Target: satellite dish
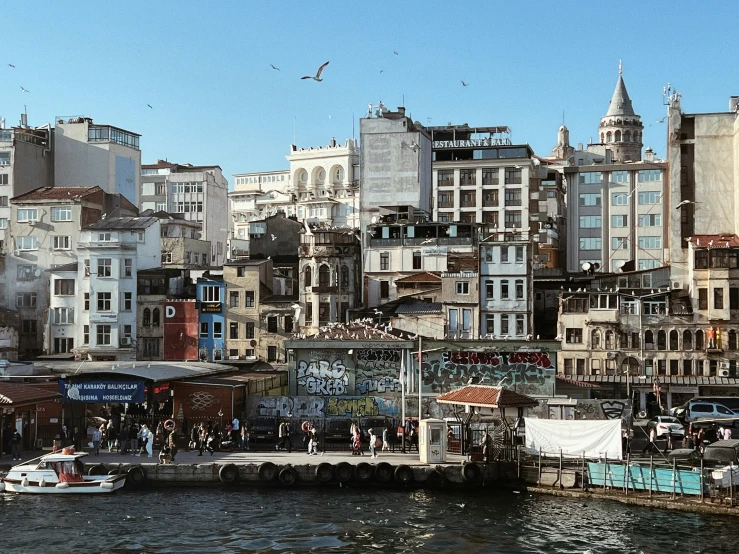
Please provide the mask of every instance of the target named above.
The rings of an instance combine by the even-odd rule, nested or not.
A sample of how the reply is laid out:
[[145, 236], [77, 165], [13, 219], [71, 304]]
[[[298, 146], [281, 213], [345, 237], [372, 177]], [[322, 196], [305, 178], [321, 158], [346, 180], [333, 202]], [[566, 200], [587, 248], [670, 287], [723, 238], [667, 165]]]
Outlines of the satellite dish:
[[582, 265], [582, 270], [586, 272], [587, 272], [591, 269], [592, 265], [592, 264], [588, 262], [584, 262]]
[[40, 277], [42, 272], [38, 269], [37, 268], [34, 272], [34, 276], [36, 277]]
[[377, 222], [377, 216], [372, 216], [370, 221], [371, 221], [372, 224], [376, 224]]

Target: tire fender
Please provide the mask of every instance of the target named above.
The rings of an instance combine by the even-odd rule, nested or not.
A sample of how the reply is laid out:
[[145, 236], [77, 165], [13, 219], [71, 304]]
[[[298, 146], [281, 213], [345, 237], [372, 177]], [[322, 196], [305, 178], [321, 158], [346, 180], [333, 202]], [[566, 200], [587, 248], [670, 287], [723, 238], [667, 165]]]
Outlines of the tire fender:
[[479, 484], [482, 480], [482, 471], [479, 465], [475, 463], [465, 463], [462, 469], [462, 477], [465, 482], [472, 484]]
[[376, 480], [383, 483], [387, 483], [393, 480], [393, 468], [388, 462], [382, 462], [376, 466], [375, 471], [375, 476]]
[[329, 483], [334, 477], [334, 467], [329, 463], [325, 462], [320, 464], [316, 468], [315, 473], [316, 481], [320, 483]]
[[335, 473], [337, 481], [341, 483], [345, 483], [351, 481], [354, 475], [354, 466], [353, 466], [347, 462], [340, 462], [335, 469]]
[[219, 477], [222, 482], [228, 484], [236, 483], [239, 479], [239, 471], [238, 467], [234, 464], [227, 464], [220, 467], [219, 472]]
[[374, 466], [370, 464], [365, 462], [360, 462], [355, 468], [354, 475], [355, 473], [355, 479], [359, 482], [366, 482], [372, 479], [374, 475], [375, 470]]
[[403, 484], [407, 484], [413, 481], [413, 473], [411, 469], [408, 465], [403, 464], [396, 467], [394, 474], [395, 480], [399, 483]]
[[435, 469], [427, 475], [426, 482], [430, 487], [437, 488], [444, 488], [446, 484], [447, 480], [445, 475], [437, 469]]
[[265, 462], [260, 464], [258, 468], [258, 473], [260, 480], [268, 482], [273, 481], [277, 478], [278, 472], [277, 466], [271, 462]]
[[281, 485], [288, 486], [294, 486], [298, 479], [298, 475], [296, 470], [292, 466], [288, 466], [279, 471], [279, 481]]
[[87, 475], [92, 476], [101, 476], [106, 475], [107, 471], [104, 465], [102, 463], [96, 464], [89, 467], [87, 471]]
[[141, 466], [134, 466], [129, 469], [127, 473], [127, 480], [131, 485], [138, 486], [142, 485], [146, 482], [147, 478], [145, 472]]

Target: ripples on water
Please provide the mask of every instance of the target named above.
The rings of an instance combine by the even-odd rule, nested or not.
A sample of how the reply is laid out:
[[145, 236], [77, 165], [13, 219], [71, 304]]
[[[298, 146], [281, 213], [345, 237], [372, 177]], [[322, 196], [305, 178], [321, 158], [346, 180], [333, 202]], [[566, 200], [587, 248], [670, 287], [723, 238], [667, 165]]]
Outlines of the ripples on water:
[[729, 530], [738, 524], [735, 518], [677, 513], [627, 506], [612, 502], [537, 496], [488, 489], [472, 494], [417, 491], [412, 492], [318, 488], [293, 490], [219, 489], [166, 489], [149, 492], [126, 492], [96, 497], [0, 495], [0, 543], [2, 552], [170, 552], [174, 553], [287, 552], [311, 551], [335, 552], [573, 553], [594, 554], [617, 553], [734, 553], [739, 550]]

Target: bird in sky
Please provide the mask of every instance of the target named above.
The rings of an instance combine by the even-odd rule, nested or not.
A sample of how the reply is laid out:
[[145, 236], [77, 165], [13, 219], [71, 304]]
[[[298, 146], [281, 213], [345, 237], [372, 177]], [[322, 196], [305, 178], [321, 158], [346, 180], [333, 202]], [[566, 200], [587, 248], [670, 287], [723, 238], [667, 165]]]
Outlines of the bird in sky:
[[435, 239], [431, 238], [425, 240], [420, 244], [425, 244], [434, 242]]
[[393, 51], [393, 54], [397, 56], [398, 55], [399, 55], [397, 51]]
[[656, 123], [663, 123], [665, 120], [667, 116], [665, 116], [661, 119], [656, 121]]
[[685, 205], [692, 204], [697, 204], [702, 202], [698, 202], [687, 200], [682, 200], [675, 208], [675, 209], [679, 209], [681, 207]]
[[13, 63], [8, 63], [8, 66], [12, 68], [15, 68], [15, 65], [11, 64]]
[[20, 86], [21, 90], [24, 92], [29, 93], [30, 91], [26, 89], [22, 86]]
[[319, 82], [323, 80], [321, 77], [322, 72], [324, 69], [329, 63], [328, 61], [319, 67], [317, 72], [315, 76], [304, 76], [300, 79], [312, 79]]
[[153, 106], [151, 104], [147, 104], [147, 106], [151, 109], [153, 109]]
[[381, 73], [383, 73], [385, 71], [381, 69], [380, 72]]
[[469, 84], [462, 80], [461, 83], [463, 87], [467, 87]]
[[273, 70], [281, 71], [280, 68], [277, 67], [272, 64], [269, 64]]

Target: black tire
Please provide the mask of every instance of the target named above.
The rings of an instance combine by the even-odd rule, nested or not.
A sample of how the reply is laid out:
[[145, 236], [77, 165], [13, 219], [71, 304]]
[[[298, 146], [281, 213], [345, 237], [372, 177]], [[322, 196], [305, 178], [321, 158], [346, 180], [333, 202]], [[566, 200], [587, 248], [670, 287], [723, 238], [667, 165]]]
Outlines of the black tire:
[[320, 464], [316, 467], [315, 473], [316, 481], [320, 483], [328, 483], [333, 480], [334, 474], [334, 467], [329, 463], [325, 462]]
[[428, 486], [434, 488], [444, 488], [446, 484], [447, 480], [445, 475], [438, 470], [435, 470], [428, 474], [425, 482]]
[[482, 480], [482, 471], [479, 465], [472, 463], [465, 463], [462, 470], [462, 477], [465, 482], [472, 484], [479, 484]]
[[219, 477], [222, 483], [231, 484], [236, 483], [239, 479], [239, 471], [238, 467], [234, 464], [227, 464], [220, 467], [219, 472]]
[[383, 483], [387, 483], [393, 480], [393, 468], [388, 462], [382, 462], [376, 466], [375, 471], [375, 476], [376, 480]]
[[259, 465], [258, 474], [261, 480], [269, 482], [273, 481], [277, 478], [278, 474], [278, 468], [274, 463], [270, 462], [265, 462]]
[[142, 467], [138, 466], [134, 466], [129, 469], [127, 473], [127, 477], [126, 481], [134, 486], [141, 486], [146, 482], [147, 478], [145, 473]]
[[122, 474], [121, 468], [116, 468], [118, 469], [112, 469], [109, 471], [108, 471], [107, 475], [111, 476], [120, 475]]
[[101, 476], [106, 475], [107, 471], [103, 464], [95, 464], [90, 467], [87, 471], [87, 476]]
[[355, 478], [358, 482], [366, 482], [372, 479], [374, 475], [375, 470], [374, 466], [370, 464], [365, 462], [360, 462], [356, 467], [354, 472]]
[[335, 474], [336, 478], [339, 483], [345, 483], [351, 481], [354, 475], [354, 466], [353, 466], [347, 462], [340, 462], [335, 469]]
[[413, 481], [413, 473], [411, 469], [408, 465], [400, 465], [396, 467], [394, 473], [395, 481], [401, 484], [407, 484]]
[[279, 482], [284, 486], [294, 486], [298, 479], [298, 475], [296, 470], [292, 466], [288, 466], [279, 471]]

